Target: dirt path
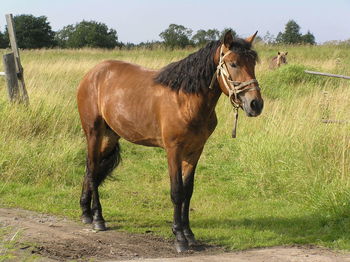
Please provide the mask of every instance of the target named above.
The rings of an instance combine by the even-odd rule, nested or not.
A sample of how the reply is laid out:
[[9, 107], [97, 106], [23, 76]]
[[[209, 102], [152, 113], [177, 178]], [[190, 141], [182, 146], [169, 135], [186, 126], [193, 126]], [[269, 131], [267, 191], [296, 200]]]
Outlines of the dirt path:
[[[262, 249], [257, 249], [241, 252], [225, 252], [223, 248], [203, 245], [194, 250], [178, 255], [174, 250], [172, 242], [147, 234], [129, 234], [115, 231], [95, 232], [86, 226], [61, 218], [19, 209], [0, 208], [0, 227], [10, 228], [13, 235], [17, 235], [17, 244], [15, 254], [18, 258], [13, 261], [21, 261], [20, 256], [25, 257], [34, 254], [42, 257], [37, 261], [65, 261], [69, 260], [88, 261], [137, 261], [162, 262], [213, 261], [247, 261], [251, 262], [262, 261], [304, 261], [317, 262], [350, 261], [350, 253], [344, 254], [337, 253], [329, 250], [312, 247], [278, 247]], [[2, 251], [0, 242], [0, 256]]]

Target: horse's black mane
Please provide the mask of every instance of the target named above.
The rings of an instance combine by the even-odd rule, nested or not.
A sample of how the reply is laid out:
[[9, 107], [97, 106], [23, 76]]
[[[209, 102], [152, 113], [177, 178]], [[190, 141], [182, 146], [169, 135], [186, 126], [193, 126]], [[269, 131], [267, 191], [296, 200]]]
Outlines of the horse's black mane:
[[[179, 61], [170, 64], [161, 69], [159, 73], [155, 78], [155, 82], [169, 87], [173, 90], [179, 91], [180, 89], [187, 93], [198, 93], [202, 92], [208, 88], [216, 68], [213, 57], [214, 57], [215, 52], [220, 45], [222, 41], [212, 41], [198, 51]], [[251, 44], [242, 39], [235, 39], [231, 45], [230, 50], [236, 53], [252, 56], [256, 61], [257, 57], [257, 53], [251, 49]]]

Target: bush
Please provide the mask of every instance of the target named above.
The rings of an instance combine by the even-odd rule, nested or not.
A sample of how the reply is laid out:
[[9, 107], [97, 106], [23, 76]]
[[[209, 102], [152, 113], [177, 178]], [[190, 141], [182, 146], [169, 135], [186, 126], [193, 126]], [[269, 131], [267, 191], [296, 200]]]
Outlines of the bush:
[[[45, 16], [36, 17], [32, 15], [18, 15], [13, 18], [16, 32], [17, 43], [19, 47], [25, 49], [46, 48], [50, 48], [55, 47], [56, 43], [54, 39], [54, 33], [51, 28], [50, 24]], [[9, 39], [7, 27], [4, 36], [6, 43], [9, 43]]]
[[84, 47], [99, 48], [113, 48], [117, 46], [118, 42], [117, 32], [113, 29], [108, 29], [107, 25], [93, 21], [83, 21], [74, 25], [70, 25], [66, 26], [56, 34], [56, 39], [60, 47], [65, 48], [80, 48]]

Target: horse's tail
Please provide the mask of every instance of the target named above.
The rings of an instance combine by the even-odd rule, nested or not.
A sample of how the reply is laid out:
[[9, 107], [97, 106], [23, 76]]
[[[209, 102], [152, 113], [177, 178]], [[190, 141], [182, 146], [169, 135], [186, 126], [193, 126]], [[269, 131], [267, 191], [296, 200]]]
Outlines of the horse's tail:
[[121, 161], [120, 148], [119, 142], [116, 142], [115, 146], [110, 150], [108, 154], [102, 157], [100, 161], [98, 170], [99, 175], [95, 178], [97, 178], [97, 184], [99, 185], [104, 181], [107, 176], [111, 175], [112, 171], [118, 166]]

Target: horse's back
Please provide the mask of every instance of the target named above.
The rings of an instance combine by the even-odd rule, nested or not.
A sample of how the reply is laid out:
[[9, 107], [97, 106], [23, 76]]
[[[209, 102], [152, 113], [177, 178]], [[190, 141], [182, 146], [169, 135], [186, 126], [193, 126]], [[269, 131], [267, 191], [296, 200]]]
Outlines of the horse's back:
[[122, 61], [114, 60], [107, 60], [98, 64], [85, 74], [79, 85], [77, 93], [78, 105], [85, 100], [96, 103], [101, 110], [102, 104], [107, 103], [110, 99], [107, 98], [114, 95], [122, 90], [128, 90], [130, 91], [136, 87], [142, 85], [152, 86], [153, 80], [154, 70], [149, 70], [140, 66]]
[[164, 93], [167, 89], [156, 84], [153, 79], [157, 71], [147, 69], [141, 66], [121, 61], [111, 60], [107, 60], [97, 65], [85, 75], [78, 89], [78, 108], [79, 106], [79, 100], [85, 101], [86, 107], [89, 107], [95, 117], [101, 117], [116, 134], [132, 142], [152, 146], [161, 146], [161, 132], [159, 116], [160, 101], [164, 101], [159, 97], [164, 97]]
[[[216, 125], [216, 118], [214, 113], [213, 120], [209, 124], [201, 122], [198, 109], [201, 102], [201, 96], [194, 94], [188, 94], [181, 91], [176, 92], [170, 88], [155, 82], [154, 79], [158, 71], [150, 70], [143, 67], [125, 62], [109, 60], [103, 62], [95, 67], [86, 74], [81, 83], [78, 90], [78, 106], [81, 117], [89, 117], [89, 123], [93, 123], [95, 119], [99, 118], [103, 119], [114, 132], [119, 136], [131, 142], [142, 145], [166, 147], [173, 143], [179, 143], [179, 138], [186, 140], [192, 140], [187, 143], [197, 148], [194, 144], [198, 143], [202, 145], [213, 130], [212, 126]], [[197, 129], [192, 127], [200, 125]], [[192, 136], [195, 132], [196, 136]]]
[[138, 65], [122, 61], [114, 60], [107, 60], [98, 64], [89, 71], [84, 77], [80, 83], [79, 89], [84, 88], [90, 88], [92, 87], [97, 88], [109, 81], [116, 81], [118, 82], [127, 80], [128, 81], [132, 80], [134, 75], [139, 77], [137, 78], [147, 78], [147, 76], [152, 76], [150, 75], [156, 71], [147, 69]]

